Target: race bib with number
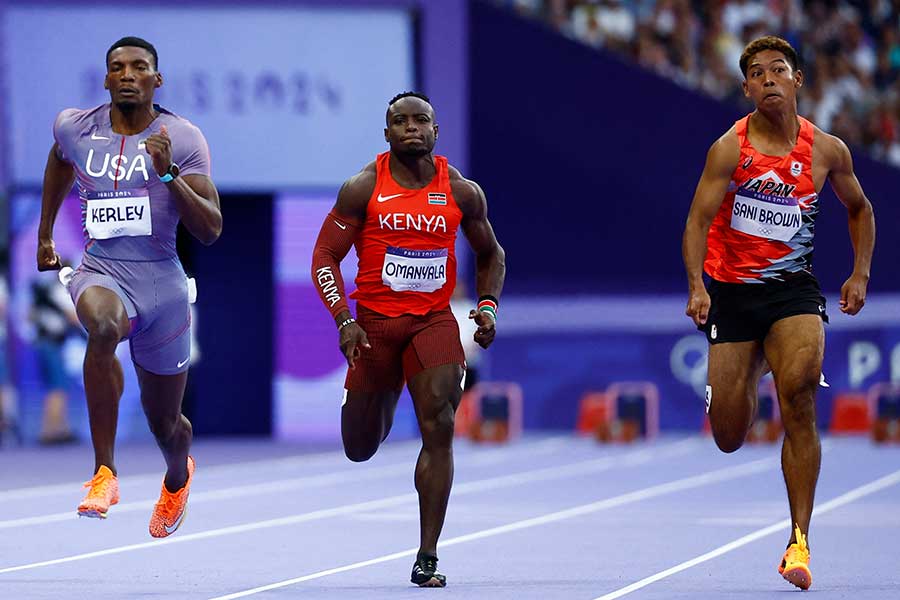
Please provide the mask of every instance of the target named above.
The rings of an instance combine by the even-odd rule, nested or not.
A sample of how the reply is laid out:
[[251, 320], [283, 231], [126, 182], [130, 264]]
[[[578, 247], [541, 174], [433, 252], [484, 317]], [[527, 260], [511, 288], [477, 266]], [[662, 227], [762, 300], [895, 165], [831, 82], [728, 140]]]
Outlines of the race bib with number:
[[382, 281], [394, 291], [434, 292], [442, 288], [446, 281], [446, 276], [448, 249], [428, 250], [414, 250], [395, 247], [387, 247], [382, 273]]
[[121, 237], [148, 236], [152, 234], [152, 223], [148, 188], [108, 191], [92, 191], [87, 193], [86, 203], [85, 228], [91, 238], [100, 240]]
[[752, 192], [747, 190], [738, 190], [734, 199], [731, 222], [731, 228], [753, 236], [786, 242], [792, 239], [800, 229], [802, 224], [801, 210], [797, 198], [774, 196]]

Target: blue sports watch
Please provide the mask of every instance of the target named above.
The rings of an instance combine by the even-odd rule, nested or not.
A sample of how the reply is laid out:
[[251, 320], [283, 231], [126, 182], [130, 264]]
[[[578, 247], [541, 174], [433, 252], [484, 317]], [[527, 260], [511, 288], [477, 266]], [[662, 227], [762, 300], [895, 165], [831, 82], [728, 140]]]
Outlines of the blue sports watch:
[[168, 168], [166, 172], [160, 177], [160, 181], [164, 183], [170, 182], [179, 176], [180, 170], [179, 165], [173, 162]]

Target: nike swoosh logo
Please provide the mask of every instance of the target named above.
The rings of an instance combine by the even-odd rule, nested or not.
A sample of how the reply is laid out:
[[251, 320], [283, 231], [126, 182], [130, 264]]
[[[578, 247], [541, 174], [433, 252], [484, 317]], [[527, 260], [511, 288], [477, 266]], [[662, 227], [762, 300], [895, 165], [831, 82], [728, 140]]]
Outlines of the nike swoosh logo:
[[379, 193], [377, 200], [379, 203], [387, 201], [400, 196], [405, 195], [402, 193], [387, 196], [383, 196]]
[[336, 221], [334, 221], [337, 226], [342, 229], [345, 230], [347, 229], [347, 226], [340, 223], [335, 220]]
[[190, 359], [188, 358], [183, 361], [181, 361], [177, 364], [177, 368], [180, 368], [186, 364]]
[[97, 134], [93, 133], [91, 135], [91, 140], [97, 141], [98, 140], [107, 140], [107, 141], [111, 138], [103, 136], [98, 136]]
[[164, 524], [164, 527], [167, 533], [167, 534], [171, 535], [173, 533], [177, 530], [184, 519], [186, 515], [186, 505], [184, 509], [179, 517], [171, 527]]

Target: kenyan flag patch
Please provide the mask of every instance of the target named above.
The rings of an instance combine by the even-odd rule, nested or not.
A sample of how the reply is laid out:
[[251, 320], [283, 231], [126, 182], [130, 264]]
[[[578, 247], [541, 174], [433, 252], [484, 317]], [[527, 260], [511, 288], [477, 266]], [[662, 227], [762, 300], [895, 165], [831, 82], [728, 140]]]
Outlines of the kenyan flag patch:
[[428, 203], [431, 205], [447, 205], [447, 195], [444, 193], [428, 193]]

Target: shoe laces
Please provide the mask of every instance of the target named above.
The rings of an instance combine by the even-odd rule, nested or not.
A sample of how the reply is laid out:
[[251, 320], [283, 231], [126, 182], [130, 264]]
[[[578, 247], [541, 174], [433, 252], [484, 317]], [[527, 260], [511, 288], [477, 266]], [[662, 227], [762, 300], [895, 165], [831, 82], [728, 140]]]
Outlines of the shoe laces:
[[174, 493], [168, 491], [163, 484], [163, 488], [160, 499], [156, 502], [156, 509], [166, 517], [171, 517], [175, 515], [180, 506], [180, 495], [178, 492]]
[[809, 561], [809, 551], [806, 536], [801, 531], [798, 525], [795, 524], [795, 534], [796, 542], [790, 546], [789, 553], [792, 559], [807, 562]]
[[419, 565], [423, 572], [429, 572], [433, 573], [437, 571], [437, 563], [438, 559], [431, 557], [424, 557], [419, 559]]
[[90, 497], [104, 497], [107, 493], [111, 478], [98, 471], [91, 480], [88, 481], [83, 484], [83, 488], [90, 488], [88, 495]]

